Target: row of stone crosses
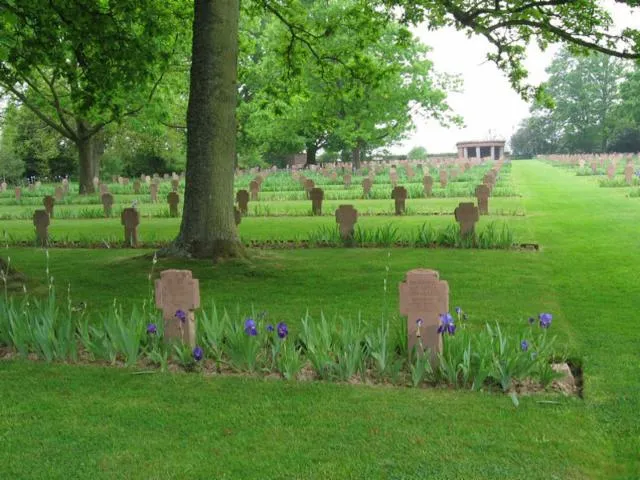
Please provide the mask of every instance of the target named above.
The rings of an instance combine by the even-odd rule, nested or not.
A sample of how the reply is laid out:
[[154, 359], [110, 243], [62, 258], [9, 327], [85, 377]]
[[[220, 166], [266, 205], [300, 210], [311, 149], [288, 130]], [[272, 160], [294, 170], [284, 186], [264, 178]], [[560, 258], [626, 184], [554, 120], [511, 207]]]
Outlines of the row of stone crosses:
[[[438, 271], [426, 269], [415, 269], [407, 272], [404, 281], [399, 284], [399, 300], [400, 314], [407, 317], [407, 342], [410, 353], [417, 347], [419, 355], [429, 350], [431, 356], [430, 360], [434, 362], [442, 351], [443, 345], [442, 336], [437, 332], [440, 325], [440, 316], [449, 312], [449, 287], [447, 281], [440, 280]], [[155, 299], [156, 307], [162, 310], [164, 323], [164, 338], [168, 341], [177, 341], [194, 348], [196, 344], [197, 328], [194, 311], [200, 307], [200, 299], [199, 280], [194, 278], [190, 270], [178, 270], [173, 269], [161, 271], [159, 279], [155, 280]], [[176, 315], [182, 311], [185, 315]]]
[[604, 168], [606, 164], [606, 172], [609, 180], [613, 180], [616, 175], [618, 163], [625, 163], [624, 173], [625, 181], [629, 185], [633, 184], [633, 180], [635, 173], [635, 168], [633, 154], [600, 154], [598, 155], [592, 155], [589, 159], [583, 155], [553, 155], [546, 157], [549, 160], [558, 163], [576, 166], [582, 169], [586, 168], [588, 162], [593, 175], [597, 174], [598, 168]]

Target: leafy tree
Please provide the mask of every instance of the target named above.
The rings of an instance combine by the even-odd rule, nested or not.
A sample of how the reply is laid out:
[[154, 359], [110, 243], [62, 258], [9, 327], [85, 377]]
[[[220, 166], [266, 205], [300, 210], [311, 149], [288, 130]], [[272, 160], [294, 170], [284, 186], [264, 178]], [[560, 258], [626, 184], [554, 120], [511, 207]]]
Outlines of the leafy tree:
[[[222, 257], [240, 254], [242, 250], [233, 220], [233, 169], [235, 158], [237, 55], [238, 50], [239, 0], [195, 0], [191, 81], [188, 113], [187, 158], [187, 189], [181, 229], [176, 243], [179, 248], [197, 256]], [[513, 1], [475, 0], [419, 1], [390, 0], [383, 2], [362, 2], [362, 9], [370, 8], [373, 15], [391, 15], [391, 7], [400, 7], [405, 21], [415, 23], [428, 20], [431, 29], [449, 25], [472, 34], [482, 35], [497, 48], [489, 57], [506, 72], [513, 86], [527, 98], [538, 91], [525, 83], [527, 73], [523, 65], [526, 44], [534, 37], [543, 48], [553, 42], [569, 43], [577, 48], [593, 49], [611, 55], [628, 58], [640, 58], [640, 31], [628, 29], [621, 35], [610, 34], [611, 18], [596, 0], [573, 1], [559, 0], [517, 0]], [[283, 3], [266, 0], [255, 0], [246, 7], [258, 13], [271, 13], [286, 23], [291, 44], [301, 43], [311, 48], [323, 38], [325, 32], [309, 31], [306, 27], [305, 9], [302, 2], [291, 0]], [[619, 3], [635, 6], [638, 1], [628, 0]]]
[[559, 145], [559, 139], [557, 133], [557, 129], [551, 118], [544, 116], [532, 116], [522, 121], [518, 130], [510, 139], [511, 149], [513, 155], [521, 158], [531, 158], [540, 154], [546, 154], [560, 152]]
[[421, 146], [416, 146], [411, 149], [408, 153], [407, 157], [411, 160], [423, 160], [427, 158], [427, 150], [425, 147]]
[[99, 173], [100, 145], [96, 144], [100, 132], [108, 125], [140, 111], [153, 95], [181, 44], [186, 32], [181, 18], [189, 14], [189, 2], [185, 0], [121, 0], [115, 1], [93, 0], [0, 0], [0, 86], [36, 114], [40, 120], [77, 146], [79, 157], [79, 180], [81, 193], [93, 192], [92, 178]]

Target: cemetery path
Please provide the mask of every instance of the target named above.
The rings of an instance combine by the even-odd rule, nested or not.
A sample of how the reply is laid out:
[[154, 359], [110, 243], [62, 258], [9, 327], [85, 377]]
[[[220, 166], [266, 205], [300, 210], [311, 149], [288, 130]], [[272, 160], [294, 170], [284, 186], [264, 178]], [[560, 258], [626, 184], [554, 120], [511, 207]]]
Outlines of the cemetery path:
[[513, 177], [523, 194], [531, 227], [543, 248], [542, 256], [552, 272], [548, 279], [557, 294], [561, 315], [558, 322], [569, 322], [574, 347], [584, 359], [585, 381], [585, 395], [588, 407], [614, 441], [614, 452], [621, 459], [631, 460], [639, 469], [640, 423], [637, 419], [640, 403], [640, 337], [638, 333], [640, 305], [640, 239], [637, 234], [640, 200], [626, 197], [627, 188], [600, 188], [595, 177], [579, 177], [562, 169], [538, 162], [513, 162]]

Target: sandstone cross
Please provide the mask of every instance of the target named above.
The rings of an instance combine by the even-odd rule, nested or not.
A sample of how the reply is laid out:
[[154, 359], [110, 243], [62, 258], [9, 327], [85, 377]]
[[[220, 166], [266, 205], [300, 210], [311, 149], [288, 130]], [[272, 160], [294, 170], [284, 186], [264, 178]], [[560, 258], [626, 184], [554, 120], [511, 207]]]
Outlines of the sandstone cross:
[[352, 176], [351, 174], [345, 174], [343, 177], [344, 184], [345, 188], [349, 188], [351, 186]]
[[488, 201], [490, 193], [490, 189], [487, 185], [481, 184], [476, 187], [475, 192], [476, 198], [477, 198], [479, 214], [482, 215], [489, 215], [488, 206]]
[[52, 196], [48, 195], [43, 198], [43, 203], [46, 212], [50, 218], [53, 218], [55, 200]]
[[236, 200], [239, 209], [242, 214], [246, 215], [248, 211], [249, 193], [247, 190], [241, 189], [236, 194]]
[[625, 176], [625, 180], [628, 185], [631, 185], [633, 182], [634, 167], [633, 164], [626, 164], [624, 172]]
[[179, 195], [176, 191], [171, 191], [167, 196], [167, 201], [169, 205], [170, 217], [178, 217], [178, 205], [180, 200], [180, 196]]
[[405, 187], [401, 186], [394, 188], [392, 192], [391, 197], [395, 202], [395, 215], [402, 215], [405, 210], [405, 201], [407, 197], [407, 191]]
[[430, 175], [425, 175], [423, 178], [423, 182], [424, 192], [426, 197], [430, 197], [432, 194], [433, 183], [433, 179]]
[[312, 202], [312, 209], [313, 215], [320, 216], [322, 215], [322, 205], [324, 194], [323, 190], [317, 187], [313, 187], [309, 192], [309, 196]]
[[177, 192], [179, 188], [180, 180], [175, 178], [171, 180], [172, 191]]
[[15, 187], [14, 194], [15, 192], [15, 199], [19, 201], [21, 200], [21, 188], [19, 187]]
[[373, 183], [371, 179], [367, 177], [362, 182], [363, 192], [363, 196], [365, 197], [369, 197]]
[[55, 194], [54, 192], [55, 200], [59, 202], [63, 200], [64, 198], [64, 191], [62, 187], [61, 186], [57, 186], [55, 189]]
[[103, 207], [103, 209], [105, 217], [111, 217], [112, 211], [112, 207], [114, 202], [114, 198], [112, 194], [107, 192], [101, 195], [101, 199]]
[[194, 349], [196, 342], [196, 326], [194, 312], [200, 305], [199, 280], [192, 278], [192, 272], [188, 270], [178, 270], [173, 269], [160, 272], [160, 279], [155, 280], [155, 296], [156, 306], [162, 310], [164, 323], [164, 337], [168, 340], [178, 340]]
[[134, 194], [139, 194], [141, 185], [140, 181], [136, 179], [133, 183], [133, 190]]
[[458, 207], [454, 211], [455, 219], [460, 225], [461, 236], [473, 235], [475, 224], [479, 219], [479, 212], [477, 207], [472, 203], [460, 203]]
[[37, 244], [43, 247], [47, 245], [48, 241], [48, 227], [50, 223], [50, 218], [45, 210], [35, 210], [33, 217], [33, 223], [35, 227], [36, 231], [36, 236]]
[[134, 208], [125, 208], [121, 214], [121, 223], [124, 227], [125, 245], [132, 247], [136, 247], [138, 243], [137, 230], [139, 223], [139, 212]]
[[260, 188], [260, 183], [255, 180], [252, 180], [249, 184], [250, 191], [251, 197], [251, 201], [257, 201], [258, 199], [258, 195]]
[[437, 332], [440, 325], [440, 316], [449, 312], [449, 290], [448, 283], [439, 279], [439, 275], [437, 271], [425, 269], [415, 269], [406, 273], [406, 280], [399, 285], [400, 301], [400, 313], [407, 317], [408, 348], [410, 355], [416, 347], [419, 355], [428, 349], [430, 353], [432, 362], [436, 360], [438, 354], [442, 352], [442, 335]]
[[150, 186], [150, 194], [152, 204], [157, 202], [158, 187], [158, 184], [154, 182]]
[[357, 210], [351, 205], [340, 205], [338, 209], [336, 209], [335, 214], [336, 221], [339, 225], [339, 229], [341, 237], [343, 240], [353, 239], [354, 233], [354, 227], [358, 217]]
[[441, 169], [439, 173], [440, 186], [443, 188], [445, 188], [447, 184], [448, 180], [447, 172], [445, 169]]

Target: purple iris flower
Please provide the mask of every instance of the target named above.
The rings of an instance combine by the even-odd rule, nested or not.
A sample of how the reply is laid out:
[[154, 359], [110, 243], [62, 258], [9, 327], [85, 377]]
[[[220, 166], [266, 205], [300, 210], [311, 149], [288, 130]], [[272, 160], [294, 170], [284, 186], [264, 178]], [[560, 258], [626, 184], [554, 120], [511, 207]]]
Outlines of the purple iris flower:
[[548, 313], [541, 313], [539, 316], [539, 323], [541, 328], [549, 328], [551, 324], [552, 320], [552, 314]]
[[181, 321], [180, 322], [184, 324], [186, 321], [187, 316], [185, 312], [185, 311], [182, 310], [180, 309], [176, 311], [175, 316], [177, 318]]
[[247, 318], [244, 325], [244, 330], [247, 335], [252, 336], [257, 336], [257, 327], [255, 321], [251, 318]]
[[441, 323], [437, 331], [439, 334], [443, 334], [447, 333], [454, 336], [456, 328], [453, 317], [448, 313], [440, 315], [440, 319]]
[[269, 332], [273, 332], [274, 330], [274, 326], [272, 324], [268, 324], [270, 325], [267, 325], [266, 330]]
[[202, 360], [204, 352], [203, 351], [201, 347], [197, 346], [193, 349], [192, 355], [193, 354], [194, 361], [198, 361]]
[[525, 352], [527, 351], [529, 347], [529, 342], [528, 344], [527, 340], [522, 340], [520, 344], [521, 348], [521, 350]]
[[157, 332], [157, 328], [156, 324], [152, 323], [151, 323], [147, 325], [147, 330], [146, 328], [147, 334], [156, 334]]
[[288, 328], [286, 324], [287, 323], [281, 322], [277, 324], [277, 329], [278, 337], [282, 339], [286, 338], [288, 334]]

